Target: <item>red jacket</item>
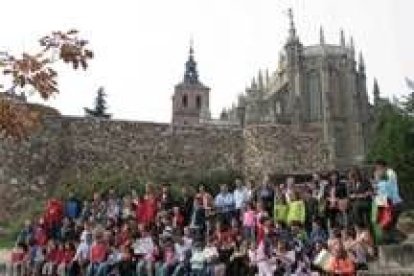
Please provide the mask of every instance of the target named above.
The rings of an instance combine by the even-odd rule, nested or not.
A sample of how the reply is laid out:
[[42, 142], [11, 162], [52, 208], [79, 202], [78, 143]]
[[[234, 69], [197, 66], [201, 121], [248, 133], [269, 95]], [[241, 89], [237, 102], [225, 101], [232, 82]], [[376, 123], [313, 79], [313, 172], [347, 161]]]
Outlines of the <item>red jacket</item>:
[[40, 246], [44, 246], [47, 244], [48, 238], [47, 233], [43, 226], [37, 226], [34, 231], [34, 236], [35, 244]]
[[47, 203], [46, 209], [45, 220], [48, 226], [55, 224], [60, 223], [63, 218], [64, 211], [63, 204], [62, 202], [56, 199], [50, 199]]
[[45, 258], [47, 262], [59, 263], [59, 258], [61, 257], [61, 253], [59, 251], [61, 250], [55, 249], [52, 250], [47, 252], [46, 254], [46, 258]]
[[264, 240], [265, 232], [264, 225], [260, 223], [258, 223], [256, 229], [257, 227], [257, 244], [259, 244]]
[[158, 206], [156, 197], [153, 195], [148, 195], [148, 197], [144, 199], [143, 204], [143, 223], [148, 224], [154, 221], [156, 217], [157, 211], [157, 206]]
[[107, 257], [107, 248], [105, 244], [101, 243], [94, 243], [91, 248], [90, 257], [91, 264], [92, 263], [101, 263], [105, 261]]
[[73, 250], [65, 249], [61, 251], [60, 250], [59, 259], [59, 264], [63, 263], [68, 264], [72, 261], [75, 255], [75, 252]]
[[182, 214], [178, 213], [179, 214], [174, 214], [173, 217], [173, 225], [176, 227], [183, 227], [184, 225], [184, 216]]
[[134, 202], [135, 210], [135, 216], [138, 223], [143, 223], [145, 214], [145, 206], [143, 201], [138, 201], [140, 202]]

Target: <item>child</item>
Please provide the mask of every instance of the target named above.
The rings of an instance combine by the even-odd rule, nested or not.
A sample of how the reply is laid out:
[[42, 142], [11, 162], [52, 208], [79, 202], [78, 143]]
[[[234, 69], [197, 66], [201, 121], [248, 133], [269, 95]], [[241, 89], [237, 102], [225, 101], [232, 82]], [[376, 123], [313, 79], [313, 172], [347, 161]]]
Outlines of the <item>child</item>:
[[57, 275], [62, 276], [63, 276], [67, 275], [68, 269], [69, 264], [71, 263], [75, 255], [75, 249], [74, 245], [70, 242], [66, 242], [64, 246], [64, 249], [59, 253], [60, 255], [58, 258]]
[[11, 254], [11, 265], [9, 269], [9, 274], [12, 275], [25, 275], [26, 271], [25, 272], [26, 267], [26, 263], [28, 255], [27, 253], [28, 251], [27, 246], [23, 243], [17, 243]]
[[181, 214], [180, 207], [176, 206], [174, 206], [173, 209], [172, 223], [172, 227], [175, 229], [181, 229], [184, 225], [184, 216]]
[[56, 265], [57, 267], [58, 255], [59, 251], [57, 246], [53, 240], [50, 240], [47, 246], [46, 250], [46, 254], [45, 263], [42, 270], [42, 275], [52, 275], [55, 273]]
[[200, 242], [195, 242], [192, 251], [192, 255], [190, 260], [191, 266], [192, 275], [204, 275], [206, 258], [205, 259], [205, 255], [203, 251], [202, 243]]
[[106, 275], [107, 265], [106, 267], [106, 262], [108, 254], [108, 249], [103, 239], [103, 232], [100, 230], [96, 230], [95, 234], [95, 238], [90, 250], [90, 264], [88, 268], [88, 272], [87, 275]]
[[327, 234], [325, 230], [322, 226], [322, 222], [319, 218], [315, 218], [312, 223], [312, 230], [310, 234], [310, 237], [309, 241], [311, 245], [312, 246], [316, 244], [317, 242], [321, 243], [325, 243], [326, 242], [328, 238]]
[[243, 225], [243, 233], [244, 238], [250, 240], [255, 238], [256, 217], [256, 213], [254, 209], [253, 210], [253, 206], [252, 202], [247, 204], [247, 209], [244, 211], [242, 219]]
[[354, 263], [352, 261], [347, 254], [342, 242], [339, 242], [334, 245], [332, 249], [333, 258], [331, 260], [328, 266], [328, 270], [330, 273], [334, 273], [336, 275], [353, 276], [356, 272]]

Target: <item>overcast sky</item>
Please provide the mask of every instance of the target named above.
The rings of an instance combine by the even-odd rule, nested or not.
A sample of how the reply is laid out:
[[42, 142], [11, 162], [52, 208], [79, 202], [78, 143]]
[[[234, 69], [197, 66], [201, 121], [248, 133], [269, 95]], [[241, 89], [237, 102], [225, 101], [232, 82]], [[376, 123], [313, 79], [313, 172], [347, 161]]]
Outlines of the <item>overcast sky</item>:
[[2, 2], [1, 8], [0, 49], [16, 52], [35, 50], [37, 39], [53, 30], [64, 30], [75, 28], [81, 31], [81, 35], [89, 40], [96, 55], [87, 72], [74, 72], [59, 65], [59, 80], [61, 93], [48, 103], [68, 115], [82, 115], [84, 106], [92, 106], [96, 91], [99, 86], [104, 86], [108, 94], [109, 110], [118, 119], [169, 122], [171, 117], [171, 98], [174, 85], [182, 79], [188, 52], [190, 36], [194, 37], [195, 53], [201, 80], [211, 88], [211, 107], [213, 115], [217, 116], [223, 107], [230, 106], [260, 68], [272, 70], [276, 69], [279, 53], [287, 37], [288, 23], [285, 11], [292, 6], [299, 36], [304, 45], [319, 43], [319, 26], [324, 26], [327, 43], [339, 43], [339, 32], [343, 27], [348, 41], [351, 34], [354, 38], [357, 51], [362, 51], [366, 60], [368, 79], [368, 89], [371, 94], [374, 75], [378, 79], [382, 93], [387, 96], [401, 95], [407, 92], [404, 80], [405, 76], [414, 78], [414, 39], [412, 15], [414, 11], [414, 1], [410, 0], [148, 0], [100, 0], [75, 0], [67, 1], [45, 0], [14, 0]]

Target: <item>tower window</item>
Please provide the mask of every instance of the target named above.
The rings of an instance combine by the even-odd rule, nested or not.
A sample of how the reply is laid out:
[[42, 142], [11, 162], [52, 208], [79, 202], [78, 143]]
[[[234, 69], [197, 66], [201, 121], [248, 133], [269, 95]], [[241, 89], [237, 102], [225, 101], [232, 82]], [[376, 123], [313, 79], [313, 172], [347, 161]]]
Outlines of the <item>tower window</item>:
[[197, 109], [201, 109], [202, 103], [201, 96], [198, 95], [196, 98], [196, 105]]
[[188, 99], [187, 95], [183, 95], [182, 99], [182, 103], [183, 107], [187, 107], [188, 105]]

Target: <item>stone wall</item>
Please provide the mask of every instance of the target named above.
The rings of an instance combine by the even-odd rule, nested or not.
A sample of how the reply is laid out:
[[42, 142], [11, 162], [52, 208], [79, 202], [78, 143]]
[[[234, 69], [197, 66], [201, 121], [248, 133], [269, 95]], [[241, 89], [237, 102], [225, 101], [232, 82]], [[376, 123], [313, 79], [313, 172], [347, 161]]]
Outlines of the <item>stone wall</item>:
[[136, 122], [81, 119], [63, 120], [65, 135], [64, 140], [70, 152], [66, 163], [73, 168], [77, 169], [79, 173], [84, 174], [93, 169], [101, 167], [110, 167], [139, 175], [145, 178], [174, 176], [178, 173], [185, 175], [202, 171], [207, 171], [220, 169], [227, 170], [242, 171], [242, 155], [243, 139], [241, 129], [236, 127], [198, 126], [186, 126], [172, 129], [169, 124], [163, 124]]
[[96, 168], [109, 168], [132, 172], [147, 178], [163, 175], [167, 178], [178, 173], [186, 174], [201, 171], [222, 169], [240, 172], [246, 175], [260, 175], [264, 172], [285, 174], [308, 173], [317, 170], [326, 169], [327, 165], [324, 160], [322, 139], [318, 128], [310, 128], [300, 131], [284, 125], [262, 125], [248, 126], [243, 129], [236, 126], [220, 125], [186, 126], [172, 128], [169, 124], [107, 120], [99, 120], [91, 118], [47, 117], [44, 123], [44, 127], [25, 141], [1, 140], [0, 145], [0, 184], [36, 184], [52, 183], [59, 180], [63, 171], [76, 172], [81, 177]]
[[247, 176], [261, 177], [263, 172], [274, 173], [307, 173], [324, 168], [319, 130], [296, 131], [286, 126], [278, 125], [249, 126], [244, 129], [234, 126], [211, 125], [172, 127], [168, 124], [138, 122], [52, 116], [44, 119], [43, 128], [24, 141], [0, 140], [0, 204], [7, 207], [0, 211], [0, 220], [8, 207], [12, 211], [26, 202], [21, 195], [36, 196], [51, 190], [54, 184], [59, 184], [69, 179], [82, 183], [96, 170], [116, 172], [126, 177], [133, 175], [142, 179], [173, 179], [184, 180], [192, 175], [217, 171], [230, 171], [242, 173]]
[[244, 173], [247, 175], [261, 176], [263, 172], [273, 174], [306, 174], [331, 168], [327, 160], [327, 154], [325, 154], [321, 130], [316, 127], [308, 127], [300, 131], [292, 127], [285, 125], [274, 125], [266, 124], [264, 125], [255, 125], [247, 126], [244, 131], [245, 146], [244, 149]]
[[42, 130], [35, 134], [28, 140], [19, 142], [9, 140], [0, 142], [0, 162], [2, 166], [0, 173], [0, 183], [11, 184], [27, 184], [35, 182], [50, 182], [58, 178], [62, 170], [70, 170], [77, 171], [81, 176], [96, 168], [110, 168], [133, 172], [144, 177], [163, 175], [167, 177], [178, 172], [193, 172], [204, 170], [224, 169], [242, 171], [242, 154], [243, 142], [242, 131], [239, 127], [219, 126], [188, 126], [172, 129], [169, 124], [163, 124], [139, 122], [100, 120], [89, 118], [52, 117], [46, 119]]

